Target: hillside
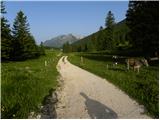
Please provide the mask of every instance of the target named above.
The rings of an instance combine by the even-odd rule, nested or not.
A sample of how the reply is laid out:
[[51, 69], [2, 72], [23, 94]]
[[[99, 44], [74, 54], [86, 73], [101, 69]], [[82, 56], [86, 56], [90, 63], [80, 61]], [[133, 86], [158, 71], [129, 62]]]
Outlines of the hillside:
[[[87, 47], [87, 51], [94, 51], [96, 48], [97, 47], [93, 44], [97, 41], [101, 39], [102, 38], [98, 36], [103, 36], [105, 39], [107, 30], [105, 27], [105, 29], [98, 31], [80, 40], [73, 43], [72, 45], [73, 49], [76, 49], [77, 47], [81, 49], [81, 51], [85, 51], [85, 47]], [[116, 44], [118, 47], [127, 45], [128, 44], [127, 40], [128, 42], [127, 34], [129, 30], [129, 28], [127, 27], [125, 19], [121, 21], [114, 26], [114, 39], [116, 42]]]
[[76, 41], [77, 41], [82, 37], [70, 34], [67, 35], [60, 35], [49, 40], [46, 40], [43, 44], [44, 46], [51, 47], [61, 48], [62, 47], [64, 43], [69, 42], [70, 44], [75, 42]]

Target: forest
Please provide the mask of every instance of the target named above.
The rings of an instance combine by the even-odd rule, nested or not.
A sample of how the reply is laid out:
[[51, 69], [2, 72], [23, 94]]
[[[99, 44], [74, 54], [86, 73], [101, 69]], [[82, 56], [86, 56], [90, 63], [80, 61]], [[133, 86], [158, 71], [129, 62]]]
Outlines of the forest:
[[126, 14], [126, 18], [120, 22], [116, 23], [115, 24], [115, 19], [114, 14], [110, 10], [107, 14], [105, 21], [105, 27], [104, 29], [101, 25], [98, 31], [70, 45], [69, 43], [65, 43], [63, 47], [63, 51], [66, 52], [94, 52], [98, 51], [99, 52], [106, 53], [111, 52], [119, 54], [124, 55], [134, 54], [136, 56], [140, 56], [149, 57], [158, 56], [159, 50], [159, 40], [158, 36], [159, 28], [158, 29], [159, 23], [158, 19], [159, 15], [159, 5], [158, 1], [154, 2], [145, 1], [139, 2], [141, 1], [130, 1], [129, 3], [129, 7]]
[[28, 59], [37, 58], [42, 55], [45, 55], [45, 51], [43, 46], [42, 43], [38, 46], [35, 41], [34, 37], [30, 32], [29, 24], [27, 20], [27, 15], [26, 17], [22, 10], [18, 12], [16, 17], [14, 20], [13, 26], [11, 30], [9, 23], [8, 25], [8, 20], [3, 15], [8, 13], [6, 12], [4, 2], [1, 2], [1, 11], [2, 15], [1, 20], [1, 58], [2, 62], [11, 61], [20, 61]]

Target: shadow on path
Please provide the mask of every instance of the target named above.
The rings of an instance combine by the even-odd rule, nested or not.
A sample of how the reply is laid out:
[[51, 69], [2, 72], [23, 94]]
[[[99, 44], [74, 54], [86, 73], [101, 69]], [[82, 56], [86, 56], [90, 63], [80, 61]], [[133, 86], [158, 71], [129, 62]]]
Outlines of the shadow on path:
[[114, 119], [118, 117], [116, 113], [112, 110], [103, 104], [95, 100], [89, 98], [86, 94], [81, 92], [80, 95], [84, 97], [86, 101], [85, 102], [86, 108], [88, 112], [88, 113], [92, 119]]

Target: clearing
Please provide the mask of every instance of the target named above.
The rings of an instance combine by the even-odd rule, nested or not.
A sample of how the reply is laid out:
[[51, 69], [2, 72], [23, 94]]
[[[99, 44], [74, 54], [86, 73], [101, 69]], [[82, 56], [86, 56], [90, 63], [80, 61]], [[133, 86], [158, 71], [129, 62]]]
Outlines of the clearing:
[[71, 64], [67, 59], [67, 56], [63, 56], [59, 61], [57, 67], [61, 75], [61, 81], [62, 83], [61, 88], [58, 92], [58, 97], [59, 101], [57, 104], [57, 110], [56, 108], [58, 118], [98, 118], [96, 119], [105, 118], [137, 118], [141, 119], [144, 118], [150, 118], [150, 117], [144, 114], [144, 107], [133, 100], [126, 94], [112, 84], [107, 81], [104, 79], [95, 75], [76, 66]]

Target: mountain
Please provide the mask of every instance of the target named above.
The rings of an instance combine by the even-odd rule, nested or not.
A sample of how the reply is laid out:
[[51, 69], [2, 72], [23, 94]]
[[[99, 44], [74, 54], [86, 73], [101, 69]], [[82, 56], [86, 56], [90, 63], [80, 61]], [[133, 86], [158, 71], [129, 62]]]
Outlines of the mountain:
[[82, 38], [84, 38], [82, 36], [78, 35], [69, 34], [67, 35], [60, 35], [49, 40], [46, 40], [43, 44], [44, 46], [51, 47], [61, 48], [62, 47], [64, 43], [69, 42], [71, 44], [77, 41]]
[[76, 38], [80, 40], [81, 39], [85, 37], [81, 35], [80, 35], [74, 35]]

